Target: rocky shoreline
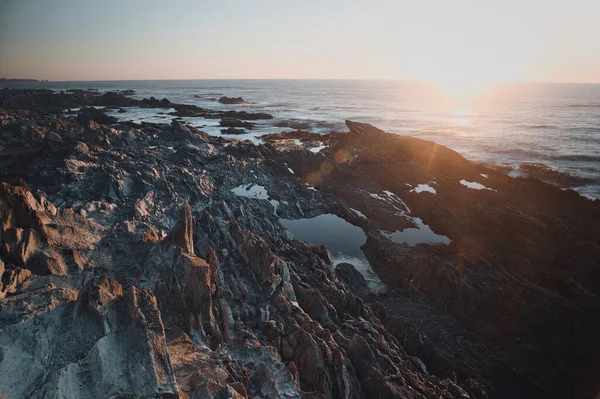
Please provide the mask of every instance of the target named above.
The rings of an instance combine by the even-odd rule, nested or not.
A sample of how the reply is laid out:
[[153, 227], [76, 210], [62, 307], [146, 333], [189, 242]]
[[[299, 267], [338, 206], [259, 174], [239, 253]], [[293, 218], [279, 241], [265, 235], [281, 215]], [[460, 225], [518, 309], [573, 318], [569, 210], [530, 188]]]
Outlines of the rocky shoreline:
[[[227, 129], [252, 128], [252, 121], [272, 118], [272, 114], [212, 110], [155, 99], [134, 100], [123, 93], [0, 90], [0, 395], [6, 399], [27, 397], [302, 398], [592, 398], [597, 392], [600, 367], [600, 203], [532, 178], [516, 178], [467, 160], [452, 150], [429, 141], [388, 134], [370, 125], [347, 121], [348, 131], [319, 135], [298, 130], [263, 137], [264, 144], [212, 136], [174, 120], [169, 124], [121, 122], [92, 106], [174, 108], [173, 117], [198, 116], [219, 120]], [[361, 252], [386, 289], [374, 292], [353, 262], [341, 262], [325, 247], [298, 240], [282, 224], [284, 220], [310, 220], [327, 214], [360, 228], [366, 237]], [[262, 187], [265, 195], [240, 195], [239, 187], [248, 189]], [[81, 108], [71, 116], [63, 110]]]

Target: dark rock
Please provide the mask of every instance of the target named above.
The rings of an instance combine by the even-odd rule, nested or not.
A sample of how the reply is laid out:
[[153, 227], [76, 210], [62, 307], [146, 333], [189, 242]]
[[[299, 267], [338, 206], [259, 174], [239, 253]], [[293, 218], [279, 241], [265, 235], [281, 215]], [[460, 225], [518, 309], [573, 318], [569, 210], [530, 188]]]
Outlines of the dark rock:
[[[297, 397], [330, 398], [393, 397], [557, 397], [593, 397], [598, 389], [592, 376], [600, 358], [598, 311], [599, 203], [533, 179], [515, 179], [475, 163], [436, 143], [386, 133], [370, 125], [348, 122], [349, 131], [316, 136], [306, 131], [270, 136], [266, 146], [209, 136], [179, 122], [103, 125], [101, 111], [83, 111], [77, 119], [56, 114], [67, 108], [92, 105], [102, 95], [89, 91], [66, 93], [0, 90], [0, 181], [0, 265], [0, 346], [5, 353], [0, 365], [0, 393], [5, 397], [191, 397]], [[390, 291], [384, 298], [369, 293], [363, 277], [350, 265], [333, 266], [332, 254], [325, 248], [294, 239], [280, 224], [278, 219], [309, 218], [331, 212], [361, 227], [368, 237], [361, 250]], [[447, 245], [395, 243], [381, 233], [415, 227], [416, 216], [434, 232], [453, 240]], [[171, 104], [177, 113], [184, 109], [206, 118], [248, 120], [265, 116]], [[272, 143], [291, 138], [327, 144], [329, 149], [318, 154]], [[237, 196], [233, 188], [263, 186], [271, 199]], [[436, 195], [410, 191], [418, 184], [435, 181]], [[59, 133], [66, 145], [43, 146], [48, 132]], [[477, 181], [497, 191], [467, 189], [459, 180]], [[161, 100], [130, 100], [134, 106], [161, 106]], [[318, 192], [308, 189], [304, 180], [318, 182]], [[366, 219], [349, 209], [364, 211]]]
[[145, 99], [141, 100], [141, 105], [143, 106], [155, 108], [169, 108], [173, 105], [168, 99], [164, 98], [161, 100], [159, 100], [154, 97], [150, 97], [149, 99]]
[[208, 137], [208, 134], [200, 131], [192, 127], [184, 125], [179, 121], [174, 119], [171, 124], [171, 128], [165, 132], [164, 137], [173, 140], [184, 140], [197, 141], [202, 139]]
[[239, 134], [243, 134], [247, 133], [246, 130], [233, 127], [230, 127], [226, 129], [221, 129], [221, 133], [224, 134], [234, 134], [238, 135]]
[[365, 295], [369, 290], [366, 281], [364, 277], [361, 273], [356, 270], [354, 266], [348, 263], [341, 263], [336, 266], [336, 272], [337, 276], [349, 286], [351, 290], [360, 295]]
[[106, 92], [95, 100], [94, 104], [100, 106], [125, 107], [135, 106], [136, 102], [130, 98], [126, 97], [125, 93], [110, 92]]
[[247, 102], [241, 97], [231, 97], [223, 96], [219, 98], [218, 102], [222, 104], [241, 104]]
[[45, 275], [49, 274], [57, 276], [63, 276], [67, 275], [67, 268], [64, 262], [60, 257], [56, 257], [48, 256], [47, 254], [39, 252], [29, 260], [26, 265], [33, 273], [40, 275]]
[[224, 111], [216, 114], [220, 118], [233, 118], [241, 120], [266, 120], [274, 118], [271, 114], [265, 113], [249, 113], [245, 111]]
[[107, 125], [114, 124], [118, 122], [117, 118], [110, 116], [106, 115], [104, 110], [88, 107], [84, 107], [78, 111], [77, 118], [80, 122], [85, 123], [90, 122], [94, 122]]
[[202, 117], [206, 115], [205, 111], [194, 106], [177, 106], [175, 111], [168, 114], [170, 115], [182, 117]]
[[220, 122], [220, 126], [225, 127], [241, 128], [250, 129], [250, 130], [253, 128], [254, 124], [249, 122], [243, 121], [237, 119], [231, 118], [222, 118]]
[[269, 141], [285, 140], [298, 139], [304, 141], [321, 141], [324, 137], [322, 134], [314, 133], [304, 130], [296, 130], [294, 131], [268, 134], [261, 136], [264, 140]]
[[63, 141], [62, 137], [58, 134], [54, 132], [48, 132], [46, 135], [46, 139], [51, 142], [56, 143], [63, 143]]

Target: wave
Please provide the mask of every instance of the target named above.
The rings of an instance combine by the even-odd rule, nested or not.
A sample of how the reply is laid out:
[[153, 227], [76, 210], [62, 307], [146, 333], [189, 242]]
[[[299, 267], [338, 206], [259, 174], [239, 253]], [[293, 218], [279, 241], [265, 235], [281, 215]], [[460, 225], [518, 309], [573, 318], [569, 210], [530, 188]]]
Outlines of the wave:
[[556, 154], [541, 152], [533, 150], [514, 148], [510, 148], [506, 149], [493, 149], [486, 151], [495, 154], [520, 155], [524, 157], [552, 161], [582, 162], [598, 163], [600, 167], [600, 154], [596, 155], [584, 154]]
[[600, 103], [591, 103], [589, 104], [569, 104], [563, 107], [572, 108], [600, 108]]
[[411, 136], [418, 137], [426, 136], [427, 137], [453, 137], [457, 136], [457, 133], [452, 131], [432, 132], [425, 131], [423, 132], [418, 132], [411, 134]]
[[516, 125], [517, 128], [536, 129], [557, 129], [558, 127], [559, 126], [551, 125], [529, 125], [523, 124], [521, 125]]
[[572, 127], [570, 128], [565, 128], [566, 131], [574, 131], [588, 133], [600, 133], [600, 127]]
[[490, 149], [485, 152], [488, 152], [494, 154], [505, 154], [516, 155], [514, 154], [533, 157], [537, 157], [544, 156], [544, 154], [533, 150], [530, 150], [518, 148], [504, 148], [500, 149]]
[[590, 187], [597, 186], [600, 181], [599, 179], [581, 175], [582, 174], [557, 169], [541, 163], [530, 163], [524, 162], [516, 164], [500, 164], [486, 163], [487, 166], [513, 177], [530, 177], [538, 179], [561, 188]]
[[565, 155], [548, 155], [548, 159], [558, 161], [583, 162], [598, 163], [600, 164], [600, 155], [574, 154], [567, 154]]

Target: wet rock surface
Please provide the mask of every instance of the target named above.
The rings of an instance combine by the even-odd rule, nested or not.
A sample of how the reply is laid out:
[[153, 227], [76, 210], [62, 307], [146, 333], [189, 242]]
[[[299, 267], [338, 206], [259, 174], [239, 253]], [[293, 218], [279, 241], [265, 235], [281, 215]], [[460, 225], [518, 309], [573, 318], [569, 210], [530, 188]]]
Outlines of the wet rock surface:
[[[213, 111], [157, 99], [135, 100], [121, 93], [24, 91], [2, 90], [0, 94], [0, 393], [5, 399], [26, 397], [301, 398], [532, 398], [593, 398], [598, 389], [600, 320], [600, 204], [531, 178], [515, 178], [467, 161], [455, 152], [431, 142], [387, 134], [369, 125], [347, 121], [348, 131], [316, 136], [304, 131], [267, 136], [264, 146], [211, 136], [183, 124], [119, 123], [91, 105], [175, 108], [175, 113], [253, 121], [268, 116], [229, 111]], [[368, 237], [361, 250], [387, 289], [374, 293], [352, 263], [335, 263], [326, 248], [296, 240], [278, 220], [310, 218], [331, 213], [361, 228]], [[388, 232], [426, 230], [450, 238], [450, 245], [392, 241]], [[269, 196], [236, 195], [236, 187], [264, 186]], [[488, 187], [479, 191], [461, 184], [461, 179]], [[434, 193], [413, 190], [423, 183], [435, 188]], [[67, 108], [83, 108], [74, 116], [61, 113]]]

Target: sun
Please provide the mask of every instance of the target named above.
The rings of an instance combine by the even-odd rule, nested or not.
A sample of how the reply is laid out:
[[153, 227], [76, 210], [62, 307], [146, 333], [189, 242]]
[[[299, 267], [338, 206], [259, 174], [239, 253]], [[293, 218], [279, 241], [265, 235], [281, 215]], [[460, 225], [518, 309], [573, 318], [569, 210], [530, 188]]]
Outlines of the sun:
[[500, 84], [522, 80], [522, 72], [516, 68], [512, 68], [508, 65], [499, 63], [486, 62], [479, 60], [470, 53], [469, 56], [452, 58], [448, 60], [436, 70], [432, 80], [436, 81], [447, 95], [459, 102], [466, 102], [481, 94], [492, 87]]
[[486, 79], [478, 79], [477, 77], [467, 76], [458, 76], [451, 79], [441, 81], [442, 88], [452, 97], [457, 100], [467, 101], [473, 98], [495, 83], [494, 82]]

